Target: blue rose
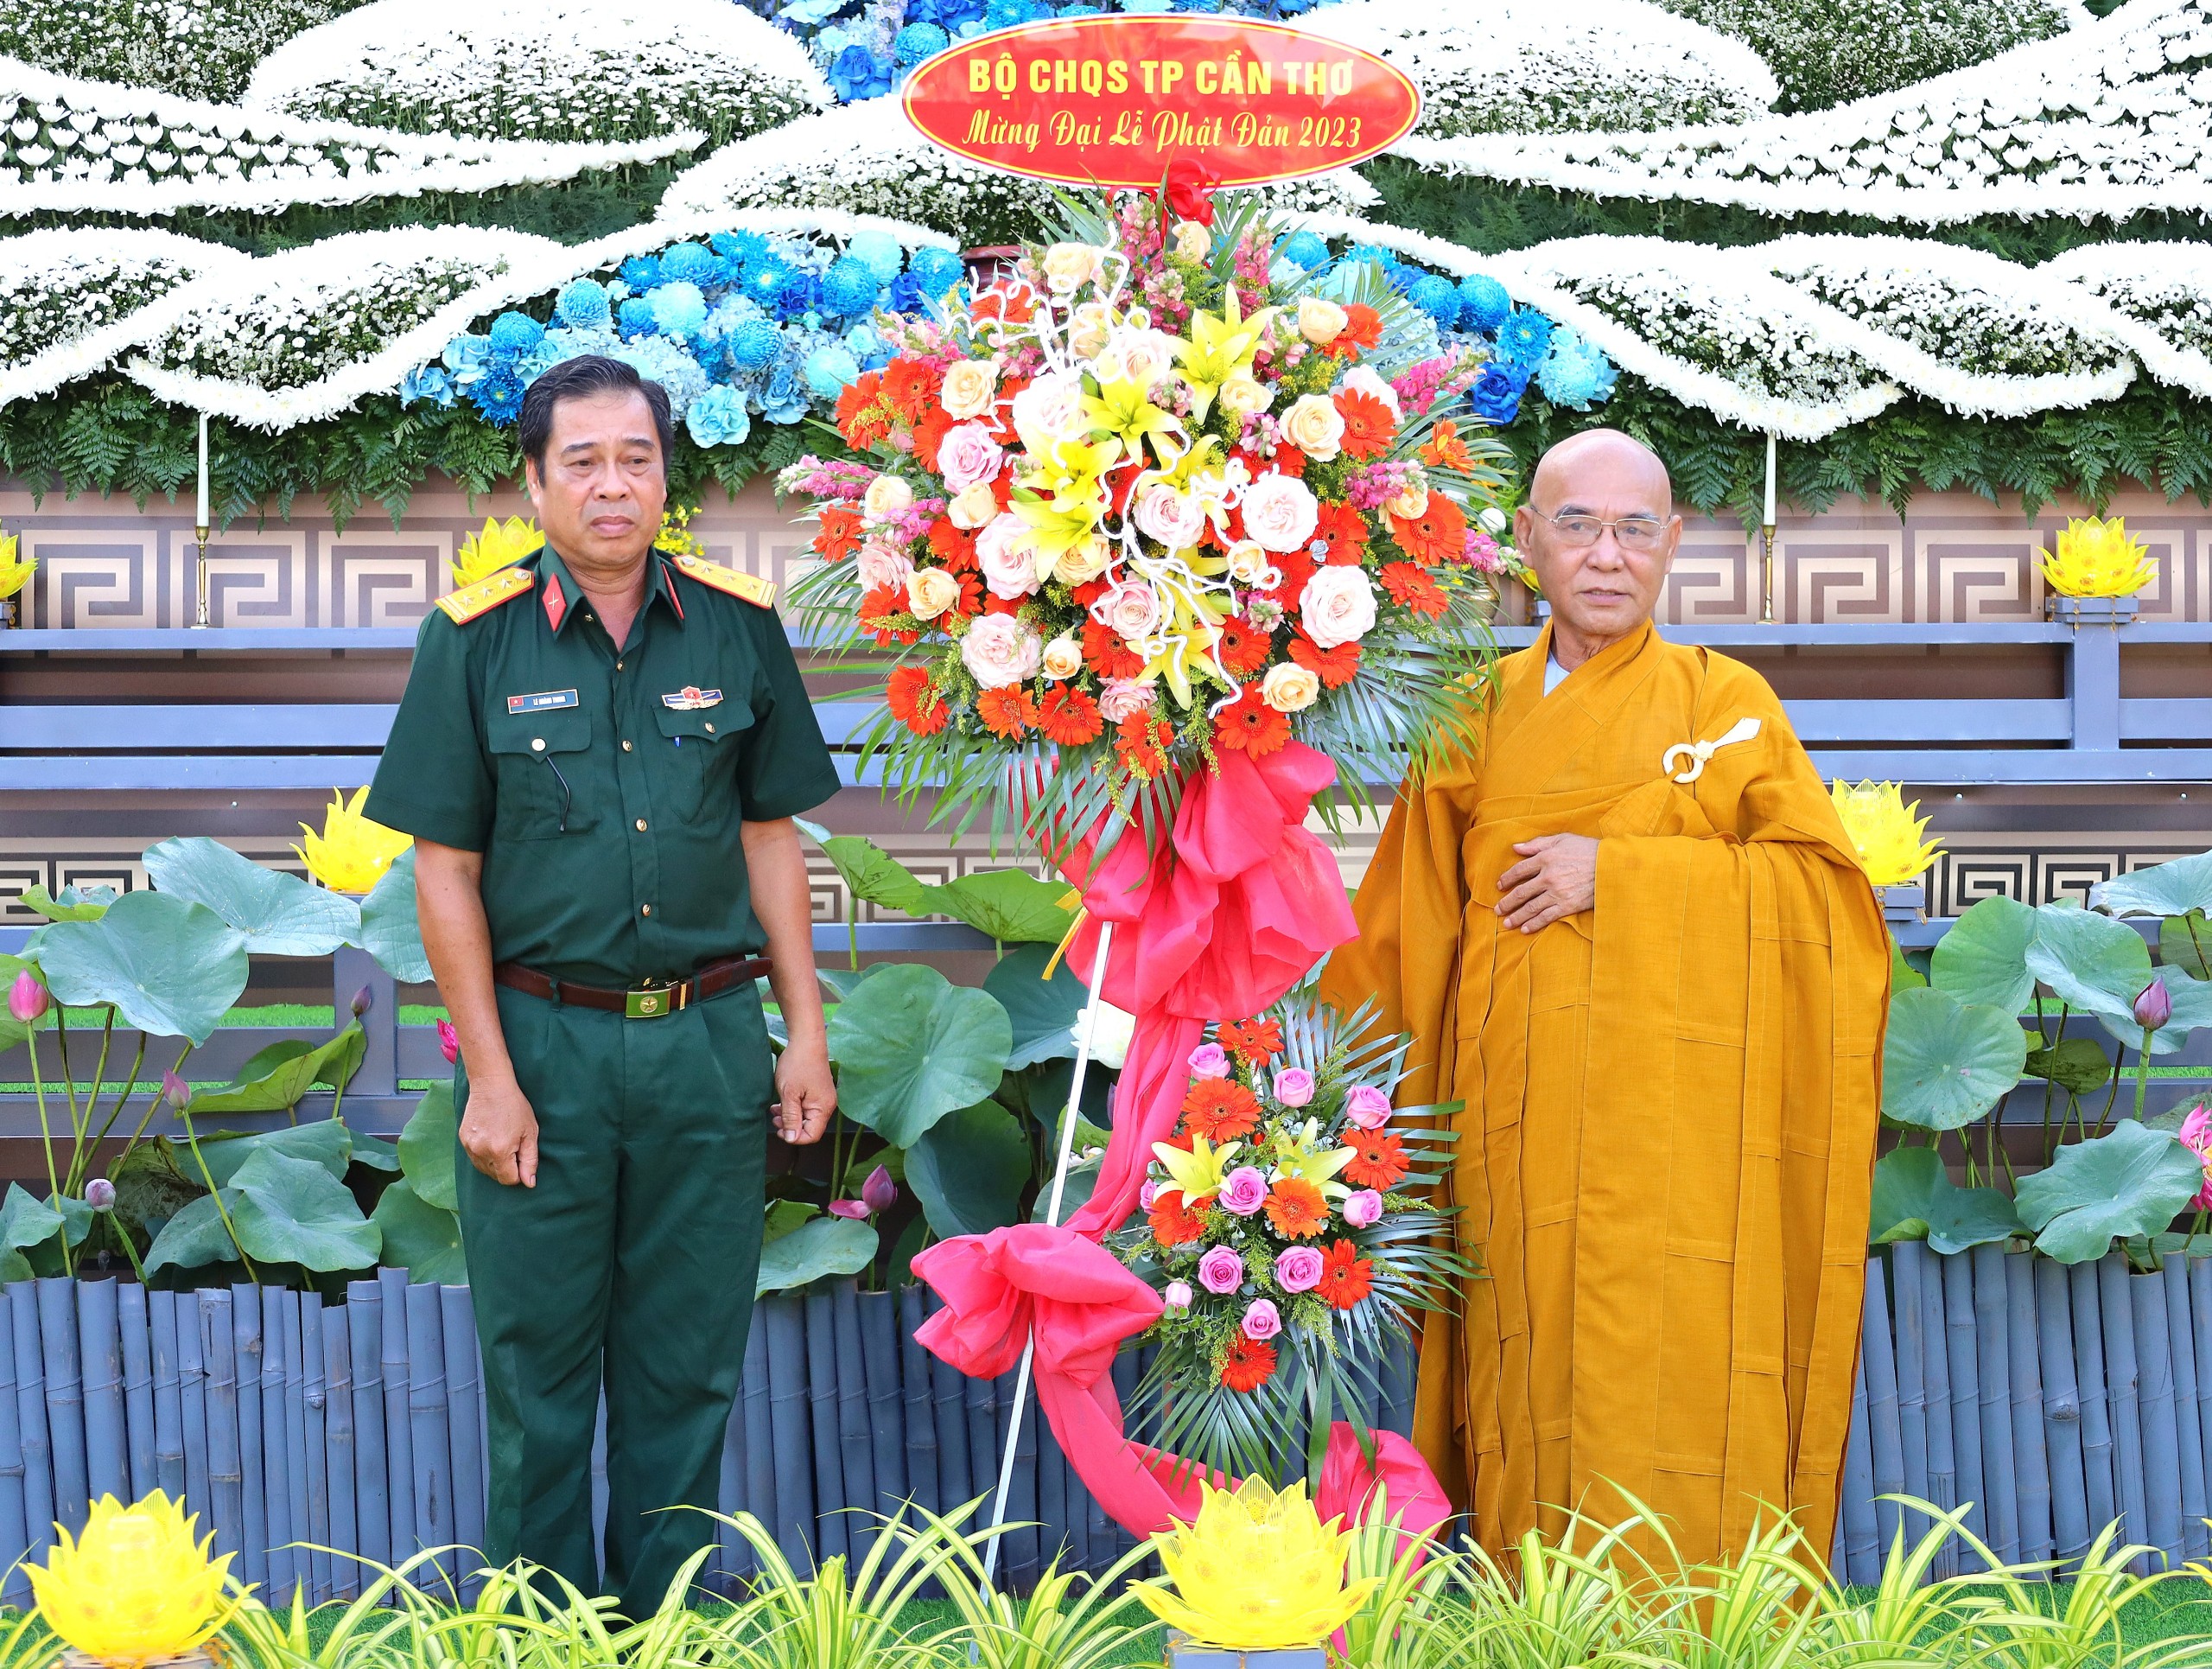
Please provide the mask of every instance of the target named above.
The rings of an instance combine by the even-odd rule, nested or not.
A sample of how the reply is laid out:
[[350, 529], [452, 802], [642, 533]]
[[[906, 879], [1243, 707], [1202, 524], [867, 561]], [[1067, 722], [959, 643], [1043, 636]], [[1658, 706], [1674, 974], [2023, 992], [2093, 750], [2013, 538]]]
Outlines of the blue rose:
[[880, 61], [866, 48], [856, 43], [842, 47], [827, 69], [827, 79], [840, 100], [851, 101], [878, 96], [890, 89], [890, 67]]
[[461, 384], [466, 385], [474, 380], [489, 365], [492, 347], [487, 336], [463, 333], [455, 336], [448, 343], [441, 356], [444, 365], [455, 374]]
[[451, 373], [441, 367], [434, 365], [419, 367], [408, 373], [400, 384], [397, 398], [404, 406], [427, 400], [444, 409], [454, 404], [454, 392]]
[[788, 424], [798, 423], [808, 414], [810, 402], [805, 387], [800, 380], [797, 361], [788, 358], [779, 363], [772, 374], [766, 392], [762, 398], [763, 414], [772, 424]]
[[1484, 366], [1481, 376], [1468, 392], [1468, 406], [1478, 418], [1493, 424], [1505, 424], [1513, 421], [1530, 374], [1526, 369], [1493, 360]]
[[685, 427], [692, 440], [703, 448], [742, 443], [750, 435], [751, 420], [742, 392], [725, 385], [709, 388], [693, 401], [685, 417]]

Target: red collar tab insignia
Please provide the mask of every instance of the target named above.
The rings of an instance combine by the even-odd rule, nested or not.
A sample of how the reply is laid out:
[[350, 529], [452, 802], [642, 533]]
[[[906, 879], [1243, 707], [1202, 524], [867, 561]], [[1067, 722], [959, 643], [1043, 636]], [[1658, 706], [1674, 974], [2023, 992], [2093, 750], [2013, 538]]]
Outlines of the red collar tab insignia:
[[774, 607], [777, 588], [775, 583], [747, 572], [730, 569], [692, 555], [681, 555], [673, 559], [678, 570], [691, 579], [765, 609]]
[[564, 618], [568, 605], [559, 578], [556, 576], [549, 577], [543, 601], [545, 613], [551, 628], [557, 633]]
[[669, 570], [667, 559], [663, 557], [663, 589], [664, 594], [680, 622], [683, 621], [683, 609], [672, 575]]
[[457, 624], [464, 624], [533, 588], [536, 580], [531, 572], [512, 566], [501, 569], [487, 577], [436, 599], [436, 606]]

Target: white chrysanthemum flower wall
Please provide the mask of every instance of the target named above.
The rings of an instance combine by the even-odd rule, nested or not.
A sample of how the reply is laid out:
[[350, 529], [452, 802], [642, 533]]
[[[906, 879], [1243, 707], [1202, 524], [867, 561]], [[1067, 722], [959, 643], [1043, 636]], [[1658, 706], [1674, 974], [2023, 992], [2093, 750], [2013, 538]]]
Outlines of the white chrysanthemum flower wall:
[[448, 0], [378, 0], [293, 38], [253, 71], [246, 102], [264, 108], [418, 131], [540, 141], [634, 139], [680, 129], [702, 129], [717, 142], [773, 128], [829, 102], [829, 86], [798, 41], [730, 0], [479, 0], [457, 8]]
[[198, 98], [227, 101], [241, 92], [254, 66], [289, 37], [349, 10], [361, 0], [7, 0], [0, 7], [0, 56], [13, 57], [55, 73], [148, 87]]

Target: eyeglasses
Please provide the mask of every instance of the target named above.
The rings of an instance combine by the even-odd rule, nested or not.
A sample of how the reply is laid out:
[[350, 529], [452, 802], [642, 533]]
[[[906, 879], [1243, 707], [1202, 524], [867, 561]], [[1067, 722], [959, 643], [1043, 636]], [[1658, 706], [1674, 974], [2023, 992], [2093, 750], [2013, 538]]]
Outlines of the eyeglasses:
[[1561, 543], [1570, 548], [1587, 548], [1595, 545], [1605, 531], [1611, 528], [1622, 549], [1642, 552], [1657, 549], [1669, 524], [1656, 518], [1634, 515], [1610, 520], [1586, 514], [1559, 514], [1545, 518], [1554, 527]]

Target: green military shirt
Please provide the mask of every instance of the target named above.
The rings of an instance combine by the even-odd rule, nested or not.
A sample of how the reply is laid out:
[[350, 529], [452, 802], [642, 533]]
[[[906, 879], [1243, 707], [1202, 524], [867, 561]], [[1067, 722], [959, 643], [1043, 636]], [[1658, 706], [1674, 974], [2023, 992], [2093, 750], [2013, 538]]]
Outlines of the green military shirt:
[[658, 551], [649, 555], [646, 597], [620, 652], [557, 553], [544, 546], [516, 565], [537, 577], [533, 588], [460, 625], [435, 608], [423, 622], [407, 685], [365, 809], [370, 818], [423, 840], [485, 854], [482, 888], [494, 962], [513, 960], [563, 978], [616, 989], [684, 975], [720, 958], [760, 952], [766, 937], [752, 908], [740, 823], [783, 819], [828, 800], [840, 784], [777, 614], [680, 574]]

